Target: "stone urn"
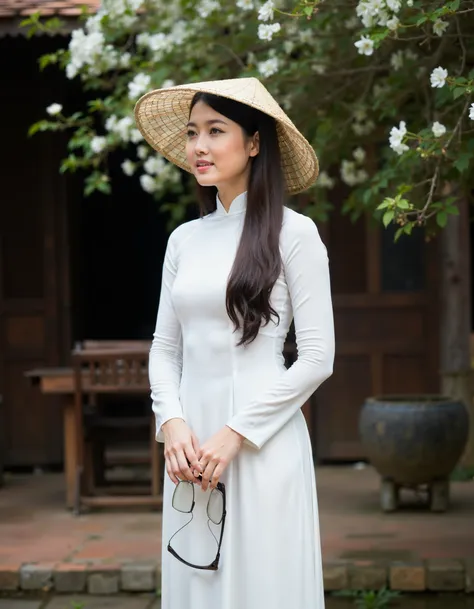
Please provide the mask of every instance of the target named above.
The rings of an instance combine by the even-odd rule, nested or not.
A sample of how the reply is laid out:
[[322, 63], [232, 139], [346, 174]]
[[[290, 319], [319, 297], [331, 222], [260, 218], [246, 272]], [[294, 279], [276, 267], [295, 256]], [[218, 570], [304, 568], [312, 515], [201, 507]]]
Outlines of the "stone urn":
[[381, 477], [381, 506], [384, 511], [392, 511], [397, 509], [399, 500], [399, 490], [403, 487], [415, 489], [422, 487], [427, 488], [430, 507], [432, 511], [445, 511], [449, 503], [449, 478], [464, 450], [468, 436], [468, 413], [463, 403], [444, 396], [434, 395], [386, 395], [377, 397], [371, 397], [366, 400], [360, 413], [359, 426], [360, 436], [366, 455]]

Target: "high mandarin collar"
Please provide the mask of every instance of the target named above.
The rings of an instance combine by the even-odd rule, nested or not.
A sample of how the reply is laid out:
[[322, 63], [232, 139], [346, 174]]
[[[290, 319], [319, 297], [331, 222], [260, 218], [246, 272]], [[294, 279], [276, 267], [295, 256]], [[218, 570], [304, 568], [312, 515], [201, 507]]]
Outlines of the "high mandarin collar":
[[221, 216], [229, 216], [241, 213], [246, 210], [247, 198], [247, 192], [244, 192], [236, 197], [232, 202], [230, 206], [228, 213], [225, 208], [221, 202], [218, 195], [216, 195], [216, 215]]

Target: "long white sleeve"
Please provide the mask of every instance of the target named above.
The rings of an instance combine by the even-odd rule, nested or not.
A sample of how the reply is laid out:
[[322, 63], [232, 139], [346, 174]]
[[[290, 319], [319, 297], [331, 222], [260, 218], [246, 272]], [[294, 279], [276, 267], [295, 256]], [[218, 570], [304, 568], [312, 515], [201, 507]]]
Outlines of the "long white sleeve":
[[291, 367], [283, 372], [277, 381], [271, 388], [243, 407], [226, 424], [245, 437], [247, 443], [259, 449], [291, 419], [313, 393], [332, 373], [335, 347], [333, 318], [327, 252], [313, 221], [306, 217], [299, 215], [299, 221], [293, 225], [287, 235], [282, 228], [281, 250], [285, 276], [291, 300], [294, 318], [298, 353], [297, 359]]
[[172, 233], [168, 242], [163, 267], [161, 291], [156, 324], [149, 360], [149, 375], [151, 390], [152, 406], [156, 419], [156, 441], [165, 441], [160, 427], [168, 420], [174, 418], [184, 418], [179, 398], [179, 390], [182, 367], [182, 342], [181, 327], [174, 310], [171, 298], [171, 293], [177, 270], [177, 260], [176, 233]]

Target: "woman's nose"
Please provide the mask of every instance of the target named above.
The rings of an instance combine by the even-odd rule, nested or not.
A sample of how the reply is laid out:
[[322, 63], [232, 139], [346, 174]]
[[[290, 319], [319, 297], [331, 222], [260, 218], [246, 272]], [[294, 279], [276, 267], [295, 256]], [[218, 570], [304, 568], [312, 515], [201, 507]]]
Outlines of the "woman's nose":
[[195, 141], [195, 150], [196, 154], [203, 154], [207, 153], [208, 149], [208, 147], [206, 139], [203, 135], [198, 135]]

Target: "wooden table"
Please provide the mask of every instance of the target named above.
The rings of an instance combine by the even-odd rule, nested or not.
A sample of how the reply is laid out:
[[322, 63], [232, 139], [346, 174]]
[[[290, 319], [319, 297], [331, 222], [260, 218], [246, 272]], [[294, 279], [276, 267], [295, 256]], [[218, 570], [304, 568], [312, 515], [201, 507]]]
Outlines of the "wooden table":
[[[58, 395], [63, 398], [63, 424], [64, 446], [64, 468], [66, 484], [66, 507], [74, 508], [75, 490], [78, 461], [78, 455], [76, 443], [77, 432], [77, 423], [74, 410], [74, 377], [72, 367], [61, 367], [59, 368], [38, 368], [26, 372], [25, 376], [31, 380], [32, 384], [37, 385], [43, 394]], [[88, 374], [84, 371], [83, 380], [84, 389], [88, 388]], [[144, 395], [149, 395], [149, 387], [144, 391]]]

